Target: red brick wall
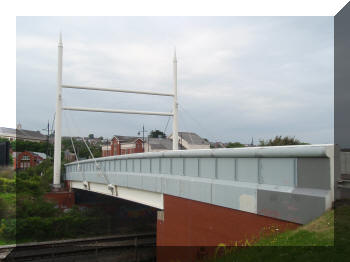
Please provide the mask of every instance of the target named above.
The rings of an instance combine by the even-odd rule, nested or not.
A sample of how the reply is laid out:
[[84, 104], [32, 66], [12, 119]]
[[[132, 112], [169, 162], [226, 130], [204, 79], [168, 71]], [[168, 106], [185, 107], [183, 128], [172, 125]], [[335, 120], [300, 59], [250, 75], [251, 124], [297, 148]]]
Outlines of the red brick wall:
[[[29, 159], [30, 167], [36, 166], [37, 164], [37, 159], [42, 160], [42, 158], [38, 156], [34, 155], [31, 153], [27, 151], [25, 151], [20, 153], [19, 153], [16, 159], [16, 166], [17, 168], [21, 168], [21, 161], [22, 161], [24, 156], [28, 156], [30, 160]], [[24, 162], [29, 162], [27, 161], [26, 161]]]
[[[157, 219], [157, 261], [190, 261], [198, 258], [198, 252], [205, 254], [207, 253], [212, 254], [218, 245], [223, 244], [230, 246], [236, 245], [247, 245], [246, 239], [251, 243], [262, 232], [271, 232], [272, 228], [277, 228], [281, 231], [291, 228], [295, 228], [299, 225], [288, 222], [255, 214], [213, 205], [168, 195], [164, 195], [164, 221]], [[172, 247], [166, 248], [160, 246], [178, 246], [178, 249]], [[199, 249], [200, 246], [208, 248]]]
[[109, 152], [109, 155], [106, 150], [102, 152], [102, 156], [107, 156], [112, 155], [110, 156], [117, 155], [126, 154], [139, 153], [144, 152], [143, 145], [143, 143], [141, 139], [137, 139], [135, 143], [135, 148], [133, 149], [125, 149], [121, 150], [121, 145], [116, 137], [114, 137], [111, 141], [111, 143], [108, 148]]
[[45, 199], [56, 203], [59, 207], [63, 209], [68, 208], [72, 208], [75, 202], [74, 192], [48, 192], [50, 193], [46, 193], [44, 196]]
[[144, 152], [143, 143], [144, 142], [140, 139], [139, 139], [134, 143], [136, 144], [135, 153], [139, 153]]

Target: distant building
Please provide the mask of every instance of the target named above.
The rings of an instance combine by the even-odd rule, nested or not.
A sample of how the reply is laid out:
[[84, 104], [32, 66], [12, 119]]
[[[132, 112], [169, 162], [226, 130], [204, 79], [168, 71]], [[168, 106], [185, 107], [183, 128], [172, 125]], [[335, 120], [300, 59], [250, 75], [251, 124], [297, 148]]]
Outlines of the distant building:
[[[179, 144], [185, 149], [187, 150], [194, 149], [210, 149], [210, 143], [195, 133], [191, 132], [179, 132], [178, 135], [179, 140]], [[172, 135], [170, 135], [169, 138], [172, 139]]]
[[[145, 143], [145, 152], [156, 152], [172, 150], [173, 146], [173, 144], [172, 139], [168, 138], [148, 138], [146, 142]], [[178, 147], [180, 149], [186, 149], [180, 145], [182, 144], [179, 144]]]
[[[178, 148], [179, 150], [202, 149], [210, 149], [210, 143], [203, 139], [198, 135], [194, 133], [186, 132], [179, 132], [178, 135], [179, 139]], [[171, 135], [167, 138], [148, 138], [148, 139], [145, 143], [145, 151], [148, 152], [157, 152], [164, 151], [173, 150], [173, 142], [172, 135]]]
[[226, 147], [224, 143], [220, 142], [212, 142], [211, 144], [210, 142], [210, 147], [213, 148], [225, 148]]
[[69, 150], [65, 150], [64, 153], [64, 158], [67, 162], [71, 162], [76, 161], [76, 157], [74, 153], [70, 152]]
[[2, 127], [0, 127], [0, 137], [5, 138], [6, 138], [10, 141], [14, 141], [14, 140], [18, 139], [26, 141], [39, 142], [46, 142], [47, 140], [47, 136], [40, 133], [40, 131], [34, 131], [22, 129], [20, 123], [18, 126], [17, 124], [17, 129]]
[[35, 152], [25, 151], [23, 152], [14, 152], [12, 153], [14, 166], [15, 169], [26, 169], [30, 167], [33, 167], [39, 164], [48, 157], [46, 155], [45, 153]]
[[96, 145], [100, 143], [101, 143], [101, 139], [99, 138], [88, 138], [86, 139], [85, 139], [88, 143], [92, 145]]
[[126, 136], [121, 136], [115, 135], [112, 139], [107, 145], [102, 146], [102, 157], [117, 155], [121, 155], [144, 152], [143, 144], [143, 140], [142, 139], [138, 137]]
[[[108, 156], [130, 154], [134, 153], [149, 152], [158, 152], [172, 150], [173, 148], [172, 136], [165, 138], [147, 138], [144, 144], [142, 139], [138, 137], [124, 136], [114, 136], [111, 141], [107, 143], [107, 145], [102, 146], [102, 156], [104, 157]], [[180, 150], [197, 149], [210, 149], [210, 143], [203, 139], [194, 133], [184, 132], [179, 132], [179, 142], [178, 147]]]

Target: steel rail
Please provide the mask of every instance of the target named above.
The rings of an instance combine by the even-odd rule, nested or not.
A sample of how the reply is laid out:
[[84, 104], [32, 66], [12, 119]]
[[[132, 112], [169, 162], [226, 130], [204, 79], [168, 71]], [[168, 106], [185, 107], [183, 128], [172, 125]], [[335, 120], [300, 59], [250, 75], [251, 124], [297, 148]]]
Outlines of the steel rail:
[[0, 254], [9, 251], [2, 259], [8, 258], [18, 260], [39, 257], [50, 257], [55, 256], [59, 257], [66, 254], [67, 255], [77, 253], [84, 253], [88, 251], [96, 252], [96, 249], [115, 248], [119, 248], [135, 246], [149, 246], [155, 244], [155, 233], [143, 233], [139, 234], [118, 235], [103, 237], [96, 237], [80, 239], [74, 239], [53, 241], [37, 242], [13, 245], [0, 246]]

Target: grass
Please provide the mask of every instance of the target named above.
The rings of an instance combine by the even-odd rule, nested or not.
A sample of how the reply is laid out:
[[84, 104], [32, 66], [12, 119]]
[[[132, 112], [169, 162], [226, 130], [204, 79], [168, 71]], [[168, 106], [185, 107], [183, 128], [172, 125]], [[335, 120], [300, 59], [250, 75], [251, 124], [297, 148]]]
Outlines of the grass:
[[0, 192], [0, 199], [6, 203], [8, 207], [15, 208], [16, 204], [16, 193], [4, 193]]
[[263, 238], [254, 244], [254, 246], [334, 246], [334, 210], [329, 210], [323, 215], [317, 219], [306, 225], [302, 226], [295, 230], [291, 230], [286, 232], [272, 235], [268, 237]]
[[335, 210], [330, 210], [317, 219], [306, 225], [302, 226], [297, 229], [285, 232], [263, 237], [251, 246], [245, 247], [239, 247], [227, 248], [224, 256], [209, 261], [218, 262], [237, 262], [242, 261], [246, 262], [270, 261], [268, 262], [281, 261], [285, 262], [304, 261], [310, 262], [323, 261], [348, 261], [350, 253], [350, 204], [339, 204]]
[[[16, 193], [14, 192], [0, 192], [0, 221], [4, 218], [15, 217], [16, 213]], [[6, 182], [7, 181], [14, 180], [16, 172], [10, 167], [6, 167], [8, 168], [1, 168], [0, 171], [0, 179], [1, 179]], [[13, 244], [15, 243], [15, 240], [10, 240], [4, 239], [0, 234], [0, 245], [4, 245]]]
[[12, 167], [4, 167], [6, 168], [0, 167], [0, 176], [1, 178], [14, 179], [15, 177], [16, 172], [14, 171]]

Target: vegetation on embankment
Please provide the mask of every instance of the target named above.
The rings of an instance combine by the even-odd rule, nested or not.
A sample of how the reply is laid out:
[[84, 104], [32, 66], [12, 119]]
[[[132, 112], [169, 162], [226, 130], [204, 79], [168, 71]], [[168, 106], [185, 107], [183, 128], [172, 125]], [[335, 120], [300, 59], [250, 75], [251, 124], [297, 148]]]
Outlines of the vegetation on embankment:
[[2, 232], [4, 228], [1, 223], [7, 219], [11, 219], [16, 217], [16, 185], [15, 180], [16, 176], [15, 172], [10, 168], [1, 168], [0, 171], [0, 245], [11, 244], [15, 242], [15, 238], [9, 239], [4, 239]]
[[249, 246], [239, 247], [225, 247], [220, 252], [222, 255], [223, 251], [225, 255], [211, 260], [210, 261], [220, 262], [233, 261], [237, 262], [242, 261], [246, 262], [268, 261], [282, 261], [286, 262], [303, 261], [347, 261], [350, 251], [350, 204], [343, 204], [336, 207], [335, 210], [330, 210], [317, 219], [306, 225], [302, 226], [297, 229], [281, 233], [274, 232], [267, 236], [263, 236], [255, 243]]
[[57, 207], [55, 203], [47, 201], [44, 196], [46, 192], [50, 191], [50, 184], [52, 180], [53, 168], [51, 159], [43, 161], [39, 166], [16, 172], [7, 170], [0, 171], [0, 245], [26, 242], [41, 241], [89, 236], [105, 234], [109, 233], [110, 218], [100, 210], [90, 209], [82, 210], [77, 207], [67, 210], [63, 210]]

